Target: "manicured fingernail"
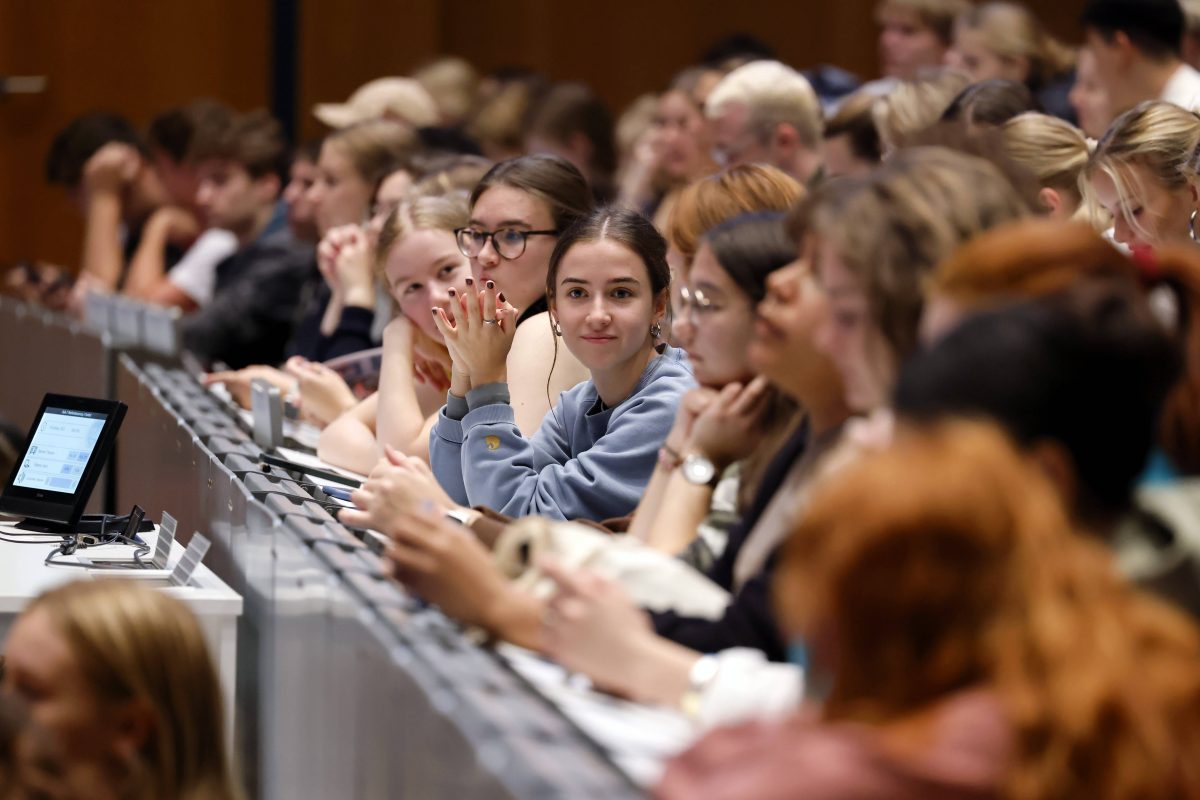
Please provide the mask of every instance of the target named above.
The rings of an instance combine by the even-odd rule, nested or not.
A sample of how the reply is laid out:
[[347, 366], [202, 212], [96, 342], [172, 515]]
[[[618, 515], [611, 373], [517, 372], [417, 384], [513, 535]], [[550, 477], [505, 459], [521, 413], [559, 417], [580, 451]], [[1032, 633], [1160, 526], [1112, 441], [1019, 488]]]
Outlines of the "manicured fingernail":
[[490, 290], [495, 288], [494, 283], [493, 281], [489, 280], [486, 283], [486, 287]]
[[456, 294], [456, 290], [452, 288], [448, 290], [448, 294], [451, 296], [455, 296]]
[[506, 302], [503, 292], [498, 293], [498, 299], [502, 302]]
[[473, 279], [471, 278], [466, 278], [465, 281], [466, 285], [470, 286], [473, 285]]
[[438, 311], [438, 309], [436, 308], [431, 308], [432, 315], [433, 314], [436, 318]]

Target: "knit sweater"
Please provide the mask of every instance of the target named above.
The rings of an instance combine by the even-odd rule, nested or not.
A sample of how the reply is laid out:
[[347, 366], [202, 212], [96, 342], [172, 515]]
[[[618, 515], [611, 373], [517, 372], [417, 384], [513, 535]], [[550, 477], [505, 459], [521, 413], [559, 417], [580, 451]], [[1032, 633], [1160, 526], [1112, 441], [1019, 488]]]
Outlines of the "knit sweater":
[[470, 506], [483, 505], [510, 516], [540, 515], [552, 518], [600, 520], [633, 512], [654, 470], [658, 450], [672, 426], [682, 395], [696, 384], [683, 351], [665, 346], [648, 364], [632, 393], [613, 408], [604, 408], [593, 381], [586, 381], [563, 393], [532, 438], [525, 439], [518, 430], [504, 384], [491, 384], [471, 390], [465, 400], [450, 396], [430, 436], [430, 460], [436, 478], [456, 502]]

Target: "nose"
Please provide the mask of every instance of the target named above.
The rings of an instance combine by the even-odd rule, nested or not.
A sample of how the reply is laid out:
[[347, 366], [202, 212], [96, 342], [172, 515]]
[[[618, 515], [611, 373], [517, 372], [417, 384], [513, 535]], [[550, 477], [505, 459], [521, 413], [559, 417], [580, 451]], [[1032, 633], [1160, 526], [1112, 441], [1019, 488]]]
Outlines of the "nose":
[[597, 297], [589, 308], [587, 316], [588, 323], [595, 328], [602, 328], [608, 325], [611, 321], [611, 315], [603, 297]]
[[489, 267], [494, 266], [500, 262], [501, 258], [495, 247], [495, 243], [493, 237], [488, 237], [484, 242], [482, 247], [476, 259], [481, 265]]
[[195, 199], [196, 205], [200, 207], [207, 207], [211, 198], [211, 186], [206, 182], [202, 182], [197, 189]]
[[429, 300], [433, 307], [449, 308], [449, 295], [448, 290], [451, 288], [449, 284], [438, 282], [432, 282], [430, 285]]
[[1131, 227], [1128, 221], [1123, 214], [1118, 212], [1113, 218], [1114, 226], [1114, 238], [1119, 244], [1130, 245], [1133, 239]]
[[693, 343], [696, 330], [691, 318], [690, 309], [680, 306], [675, 309], [675, 315], [672, 324], [672, 338], [682, 347], [686, 348]]

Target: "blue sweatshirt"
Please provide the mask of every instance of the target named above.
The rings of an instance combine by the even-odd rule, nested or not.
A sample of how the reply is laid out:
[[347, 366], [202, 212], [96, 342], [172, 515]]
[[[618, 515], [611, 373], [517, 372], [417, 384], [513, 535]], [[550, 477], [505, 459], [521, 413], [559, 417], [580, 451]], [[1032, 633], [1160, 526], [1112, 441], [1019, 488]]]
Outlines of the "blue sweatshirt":
[[673, 424], [682, 395], [696, 385], [684, 351], [664, 346], [664, 350], [650, 361], [630, 396], [613, 408], [603, 409], [595, 384], [590, 379], [561, 394], [559, 405], [548, 413], [533, 438], [525, 439], [516, 425], [505, 384], [490, 384], [471, 390], [465, 400], [450, 396], [430, 435], [430, 460], [436, 478], [456, 502], [470, 506], [483, 505], [510, 516], [540, 515], [557, 519], [605, 519], [630, 514], [636, 507], [655, 468], [657, 452]]

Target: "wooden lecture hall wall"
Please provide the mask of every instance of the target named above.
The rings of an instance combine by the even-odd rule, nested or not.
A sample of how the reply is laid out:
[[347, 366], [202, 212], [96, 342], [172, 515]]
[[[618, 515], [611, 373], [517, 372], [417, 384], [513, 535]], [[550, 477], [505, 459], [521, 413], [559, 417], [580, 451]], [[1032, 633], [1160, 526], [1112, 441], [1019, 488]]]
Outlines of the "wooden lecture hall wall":
[[[757, 35], [776, 49], [782, 59], [799, 67], [831, 62], [869, 78], [877, 72], [873, 11], [877, 0], [617, 0], [588, 4], [546, 0], [61, 0], [0, 0], [0, 75], [45, 75], [49, 82], [44, 94], [0, 97], [0, 269], [19, 258], [37, 258], [73, 266], [80, 244], [80, 226], [66, 195], [42, 182], [42, 160], [53, 134], [77, 114], [96, 109], [118, 110], [142, 126], [159, 110], [197, 96], [215, 97], [243, 110], [271, 104], [274, 18], [279, 8], [293, 8], [297, 24], [295, 81], [296, 133], [302, 139], [319, 136], [322, 129], [308, 111], [315, 102], [342, 100], [364, 81], [386, 74], [404, 74], [440, 53], [465, 56], [483, 70], [515, 65], [541, 70], [552, 78], [587, 81], [617, 110], [644, 91], [660, 88], [722, 35], [738, 31]], [[1062, 38], [1078, 40], [1076, 21], [1084, 0], [1035, 3], [1037, 12]]]

